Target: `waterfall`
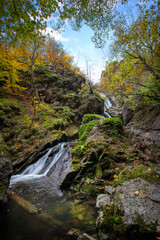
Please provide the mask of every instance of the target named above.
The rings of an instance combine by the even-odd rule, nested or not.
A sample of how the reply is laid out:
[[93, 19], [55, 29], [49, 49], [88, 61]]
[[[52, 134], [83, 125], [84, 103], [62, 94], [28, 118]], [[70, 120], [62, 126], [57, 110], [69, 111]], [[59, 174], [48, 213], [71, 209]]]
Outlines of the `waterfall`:
[[67, 168], [64, 163], [71, 160], [70, 151], [70, 149], [68, 143], [59, 143], [59, 144], [49, 149], [48, 149], [47, 153], [36, 162], [33, 164], [32, 164], [25, 169], [19, 174], [15, 175], [12, 176], [10, 180], [10, 186], [19, 182], [25, 182], [29, 180], [32, 181], [38, 178], [42, 178], [47, 176], [50, 177], [53, 175], [60, 176], [61, 174], [64, 175], [64, 166]]
[[111, 101], [108, 99], [107, 98], [104, 102], [104, 114], [109, 118], [111, 118], [111, 116], [107, 111], [112, 105]]
[[[108, 112], [108, 110], [112, 105], [111, 101], [109, 99], [105, 99], [104, 104], [104, 115], [108, 117], [109, 118], [111, 118], [111, 116]], [[100, 96], [106, 98], [106, 95], [104, 93], [100, 92], [100, 94], [99, 92]]]

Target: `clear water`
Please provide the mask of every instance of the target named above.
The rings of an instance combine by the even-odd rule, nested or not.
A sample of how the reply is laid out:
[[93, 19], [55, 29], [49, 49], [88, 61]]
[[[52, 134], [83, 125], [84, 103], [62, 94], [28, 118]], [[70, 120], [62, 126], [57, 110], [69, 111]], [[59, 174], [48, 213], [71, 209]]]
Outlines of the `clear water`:
[[41, 240], [64, 240], [71, 239], [67, 236], [67, 232], [73, 228], [75, 228], [94, 236], [96, 233], [95, 223], [97, 215], [97, 211], [95, 208], [95, 199], [88, 198], [81, 195], [77, 195], [74, 191], [60, 191], [60, 183], [62, 182], [71, 163], [70, 148], [69, 143], [62, 143], [47, 151], [45, 155], [34, 164], [30, 166], [20, 174], [11, 177], [10, 189], [16, 193], [19, 196], [30, 202], [47, 215], [51, 216], [62, 223], [62, 227], [51, 227], [50, 225], [41, 222], [38, 216], [29, 213], [12, 201], [10, 200], [2, 212], [0, 218], [0, 240], [35, 240], [37, 239]]

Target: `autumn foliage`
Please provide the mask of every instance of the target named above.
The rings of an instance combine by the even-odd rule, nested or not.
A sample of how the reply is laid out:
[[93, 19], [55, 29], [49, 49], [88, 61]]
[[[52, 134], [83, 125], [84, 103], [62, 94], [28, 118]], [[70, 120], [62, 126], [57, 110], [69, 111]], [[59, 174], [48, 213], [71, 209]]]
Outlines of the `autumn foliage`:
[[41, 66], [47, 66], [51, 68], [53, 72], [57, 73], [68, 71], [72, 71], [78, 73], [80, 69], [73, 65], [73, 57], [69, 56], [63, 49], [64, 48], [53, 39], [48, 39], [47, 41], [41, 36], [35, 35], [34, 38], [20, 40], [15, 44], [8, 43], [4, 41], [1, 41], [0, 46], [0, 79], [1, 85], [5, 91], [9, 93], [9, 94], [20, 95], [27, 89], [22, 86], [26, 85], [26, 78], [22, 77], [25, 72], [28, 74], [27, 84], [32, 89], [33, 95], [36, 90], [36, 84], [37, 78], [35, 78], [35, 69]]
[[151, 5], [143, 4], [137, 4], [139, 14], [135, 20], [132, 15], [130, 20], [121, 14], [117, 18], [115, 22], [114, 31], [114, 41], [112, 45], [112, 56], [117, 58], [119, 60], [107, 63], [106, 68], [102, 75], [100, 83], [103, 91], [104, 91], [108, 94], [115, 95], [121, 95], [125, 99], [133, 99], [138, 96], [140, 99], [149, 103], [159, 104], [160, 100], [160, 40], [159, 27], [160, 23], [159, 6], [160, 8], [159, 1], [152, 1]]

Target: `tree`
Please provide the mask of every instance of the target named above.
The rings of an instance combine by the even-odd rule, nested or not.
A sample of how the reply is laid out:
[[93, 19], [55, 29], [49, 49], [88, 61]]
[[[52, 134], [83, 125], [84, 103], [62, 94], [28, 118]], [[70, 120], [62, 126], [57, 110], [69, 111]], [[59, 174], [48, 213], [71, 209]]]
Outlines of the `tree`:
[[146, 70], [153, 74], [158, 80], [160, 77], [160, 38], [160, 17], [159, 13], [160, 7], [160, 2], [155, 0], [147, 10], [146, 5], [139, 5], [139, 14], [138, 18], [129, 25], [126, 20], [123, 16], [119, 16], [119, 20], [115, 22], [115, 33], [114, 31], [115, 40], [113, 44], [113, 51], [116, 52], [118, 51], [122, 57], [130, 56], [131, 58], [136, 59], [136, 64], [143, 64]]
[[28, 70], [30, 73], [30, 80], [29, 82], [31, 86], [32, 90], [32, 92], [36, 93], [37, 99], [39, 99], [38, 90], [36, 87], [36, 84], [34, 76], [34, 71], [35, 67], [41, 63], [43, 61], [44, 57], [44, 47], [45, 39], [40, 35], [36, 34], [34, 35], [33, 33], [32, 38], [27, 38], [21, 42], [19, 44], [23, 52], [23, 61], [26, 65]]
[[120, 60], [118, 63], [118, 69], [114, 73], [115, 64], [108, 65], [105, 73], [101, 80], [101, 85], [108, 91], [116, 94], [120, 93], [124, 95], [138, 95], [146, 99], [151, 99], [148, 101], [154, 101], [159, 102], [160, 98], [160, 32], [160, 28], [159, 1], [153, 1], [149, 8], [145, 5], [138, 5], [139, 9], [139, 13], [138, 17], [129, 24], [122, 14], [115, 23], [115, 30], [114, 34], [115, 38], [112, 48], [112, 54], [118, 54]]
[[5, 42], [0, 45], [0, 81], [2, 82], [3, 88], [4, 89], [9, 93], [18, 95], [25, 90], [27, 89], [21, 86], [20, 85], [21, 80], [19, 77], [19, 72], [22, 71], [26, 71], [27, 69], [25, 63], [21, 61], [23, 56], [22, 49], [19, 47], [16, 48], [12, 46], [8, 46], [6, 42]]
[[[114, 10], [118, 0], [74, 0], [76, 1], [68, 0], [9, 0], [1, 0], [0, 7], [0, 37], [3, 38], [12, 39], [24, 35], [26, 36], [43, 29], [46, 27], [46, 22], [47, 18], [52, 16], [56, 17], [58, 16], [60, 20], [60, 24], [64, 23], [66, 19], [71, 21], [73, 28], [77, 30], [81, 27], [83, 23], [89, 26], [94, 32], [93, 41], [97, 43], [97, 46], [101, 46], [104, 44], [106, 37], [108, 33], [108, 28], [114, 17]], [[121, 0], [122, 4], [128, 1], [126, 0]]]
[[74, 71], [75, 68], [74, 67], [72, 64], [73, 60], [73, 57], [69, 56], [63, 49], [63, 48], [60, 43], [59, 45], [54, 39], [48, 39], [46, 43], [45, 50], [45, 58], [48, 65], [50, 65], [55, 72], [59, 70], [61, 71], [64, 70], [69, 70]]

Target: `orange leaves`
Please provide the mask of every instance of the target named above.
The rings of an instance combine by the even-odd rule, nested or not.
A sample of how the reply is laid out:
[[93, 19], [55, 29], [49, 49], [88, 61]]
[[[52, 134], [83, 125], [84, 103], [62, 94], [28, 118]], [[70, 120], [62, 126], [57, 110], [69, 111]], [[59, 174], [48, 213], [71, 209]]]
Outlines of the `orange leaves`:
[[53, 66], [54, 69], [60, 70], [65, 69], [74, 70], [74, 66], [72, 65], [73, 57], [70, 56], [66, 53], [64, 51], [60, 45], [56, 43], [54, 39], [50, 39], [46, 44], [45, 51], [45, 57], [48, 64]]
[[133, 87], [132, 85], [126, 84], [125, 89], [126, 87], [125, 92], [126, 93], [130, 93], [132, 91]]

